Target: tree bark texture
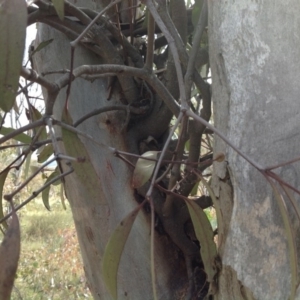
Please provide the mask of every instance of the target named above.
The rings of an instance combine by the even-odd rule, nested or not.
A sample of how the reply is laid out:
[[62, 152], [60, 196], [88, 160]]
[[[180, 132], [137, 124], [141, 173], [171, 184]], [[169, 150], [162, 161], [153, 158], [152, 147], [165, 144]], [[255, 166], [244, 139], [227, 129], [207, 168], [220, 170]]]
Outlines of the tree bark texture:
[[[300, 2], [294, 0], [282, 1], [272, 1], [231, 0], [227, 1], [209, 1], [209, 16], [210, 58], [212, 73], [212, 85], [214, 109], [214, 125], [223, 132], [233, 144], [263, 167], [274, 165], [299, 156], [299, 123], [300, 111], [299, 88], [300, 66], [299, 62], [300, 52], [299, 19]], [[223, 217], [223, 229], [219, 232], [220, 252], [223, 265], [219, 280], [219, 291], [217, 299], [258, 299], [262, 300], [289, 299], [291, 287], [291, 272], [289, 252], [283, 221], [272, 190], [264, 176], [230, 148], [220, 138], [215, 137], [214, 153], [226, 152], [226, 162], [220, 163], [216, 162], [213, 181], [214, 189], [220, 203]], [[274, 170], [282, 179], [299, 189], [300, 163], [293, 163]], [[299, 251], [299, 221], [291, 207], [291, 203], [287, 202], [288, 210], [295, 229], [296, 244]], [[299, 197], [295, 195], [299, 205]]]
[[[133, 152], [137, 147], [122, 130], [123, 126], [126, 121], [126, 112], [107, 112], [91, 118], [80, 125], [78, 129], [92, 136], [94, 140], [103, 145], [102, 147], [81, 136], [81, 140], [87, 153], [86, 161], [94, 170], [89, 174], [79, 174], [75, 172], [66, 178], [66, 193], [70, 203], [75, 223], [86, 275], [90, 289], [94, 298], [104, 300], [111, 298], [103, 283], [102, 264], [102, 259], [105, 247], [113, 231], [121, 220], [138, 205], [135, 199], [131, 183], [133, 169], [122, 160], [114, 156], [107, 146], [111, 146], [119, 150]], [[141, 211], [134, 224], [124, 249], [119, 268], [118, 281], [118, 299], [142, 299], [153, 300], [150, 266], [150, 216]], [[179, 299], [186, 292], [188, 285], [185, 267], [181, 259], [177, 259], [178, 251], [166, 236], [157, 235], [155, 239], [155, 262], [156, 266], [158, 299]], [[107, 101], [108, 89], [108, 79], [104, 78], [90, 82], [83, 79], [77, 79], [73, 82], [68, 105], [73, 121], [94, 110], [109, 105], [120, 104], [118, 92], [113, 92], [111, 99]], [[36, 55], [36, 64], [39, 72], [52, 70], [70, 69], [70, 41], [61, 33], [43, 24], [39, 24], [37, 44], [54, 37], [53, 42]], [[75, 58], [74, 67], [90, 64], [100, 64], [101, 60], [94, 54], [80, 47], [75, 52]], [[60, 119], [66, 98], [66, 88], [59, 93], [54, 109], [54, 117]], [[74, 1], [75, 5], [88, 7], [99, 11], [102, 6], [100, 1]], [[61, 75], [51, 75], [47, 78], [54, 80]], [[60, 150], [64, 153], [64, 147], [61, 143]], [[77, 157], [82, 156], [79, 150]]]

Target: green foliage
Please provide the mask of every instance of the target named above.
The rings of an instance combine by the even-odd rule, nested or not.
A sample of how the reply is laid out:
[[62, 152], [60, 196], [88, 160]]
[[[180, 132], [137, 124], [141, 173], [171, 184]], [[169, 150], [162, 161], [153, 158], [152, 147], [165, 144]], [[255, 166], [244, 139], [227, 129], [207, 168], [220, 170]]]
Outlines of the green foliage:
[[215, 260], [217, 256], [217, 252], [216, 245], [214, 241], [214, 236], [211, 225], [206, 215], [200, 207], [193, 201], [186, 201], [193, 224], [195, 231], [196, 236], [199, 241], [201, 245], [200, 251], [204, 266], [205, 271], [207, 275], [207, 280], [210, 284], [210, 290], [212, 290], [212, 287], [217, 270], [215, 266]]
[[141, 209], [142, 205], [140, 205], [132, 211], [122, 220], [113, 233], [110, 238], [107, 244], [103, 258], [103, 277], [106, 285], [113, 298], [113, 299], [117, 299], [117, 280], [118, 268], [121, 257], [124, 247], [137, 215]]
[[19, 77], [25, 45], [27, 18], [26, 2], [23, 0], [12, 0], [8, 1], [1, 1], [0, 10], [0, 88], [0, 107], [4, 112], [9, 112], [14, 105], [19, 81]]
[[10, 300], [16, 274], [20, 253], [20, 226], [18, 217], [14, 210], [8, 229], [6, 230], [4, 238], [0, 246], [0, 299], [3, 300]]
[[[51, 186], [50, 184], [49, 186], [45, 188], [42, 192], [42, 199], [44, 204], [46, 208], [50, 211], [49, 198], [49, 194]], [[59, 176], [59, 172], [58, 171], [54, 171], [47, 179], [45, 183], [46, 184], [52, 180], [57, 176]], [[60, 182], [60, 180], [59, 180], [54, 183], [55, 184], [61, 183]]]
[[60, 19], [63, 20], [64, 18], [64, 0], [52, 0], [52, 2], [57, 13]]
[[[12, 138], [23, 143], [28, 143], [28, 145], [31, 141], [31, 137], [23, 133], [21, 133], [17, 135]], [[14, 128], [10, 128], [2, 126], [0, 130], [0, 134], [5, 136], [6, 135], [10, 133], [15, 131], [15, 129]]]
[[[9, 169], [6, 169], [0, 173], [0, 219], [4, 217], [4, 213], [3, 208], [4, 210], [3, 201], [3, 187], [7, 176], [9, 171]], [[7, 229], [8, 227], [7, 223], [6, 221], [1, 224]]]

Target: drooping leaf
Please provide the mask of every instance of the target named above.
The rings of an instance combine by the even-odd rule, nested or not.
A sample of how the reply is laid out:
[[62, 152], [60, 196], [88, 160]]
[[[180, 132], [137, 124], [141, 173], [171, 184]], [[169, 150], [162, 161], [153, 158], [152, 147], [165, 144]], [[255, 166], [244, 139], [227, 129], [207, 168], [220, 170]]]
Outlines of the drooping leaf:
[[133, 188], [137, 188], [140, 187], [146, 183], [150, 178], [151, 177], [155, 167], [156, 163], [156, 161], [144, 159], [143, 158], [157, 159], [157, 157], [158, 151], [148, 151], [143, 154], [137, 161], [133, 175], [132, 184]]
[[54, 39], [50, 39], [45, 41], [44, 41], [39, 44], [33, 52], [32, 50], [32, 53], [30, 55], [31, 58], [33, 55], [41, 50], [53, 42]]
[[[30, 107], [32, 114], [32, 121], [36, 121], [42, 118], [42, 115], [37, 108], [36, 108], [32, 105], [30, 105]], [[42, 141], [47, 139], [47, 133], [45, 125], [44, 127], [43, 125], [42, 129], [37, 129], [37, 133], [38, 132], [40, 131], [39, 138], [38, 136], [38, 141]], [[41, 152], [43, 148], [44, 147], [40, 147], [38, 152]]]
[[220, 207], [219, 201], [215, 195], [210, 185], [204, 178], [202, 175], [197, 173], [197, 176], [201, 179], [201, 183], [205, 186], [211, 198], [215, 208], [217, 217], [217, 222], [219, 237], [218, 239], [220, 242], [221, 243], [222, 236], [221, 236], [223, 229], [223, 224], [222, 215]]
[[25, 163], [24, 178], [25, 179], [29, 178], [28, 177], [30, 165], [31, 162], [32, 152], [29, 152], [26, 158]]
[[[29, 144], [31, 141], [31, 137], [23, 133], [21, 133], [17, 135], [12, 138], [23, 143]], [[0, 134], [5, 136], [6, 135], [11, 133], [15, 131], [15, 129], [13, 128], [5, 127], [2, 126], [1, 130], [0, 128]]]
[[20, 253], [20, 227], [18, 218], [15, 212], [13, 212], [11, 221], [4, 238], [0, 246], [0, 300], [9, 300], [13, 286], [14, 281], [16, 274]]
[[120, 223], [111, 236], [106, 246], [103, 258], [103, 263], [102, 267], [103, 271], [103, 278], [107, 288], [114, 299], [117, 299], [117, 276], [118, 268], [122, 253], [129, 234], [131, 230], [133, 224], [142, 206], [140, 205], [127, 215]]
[[0, 107], [4, 112], [9, 112], [15, 103], [15, 99], [18, 88], [18, 84], [25, 44], [27, 21], [27, 11], [26, 2], [23, 0], [2, 0], [0, 3], [0, 74]]
[[[49, 198], [49, 194], [51, 186], [50, 184], [49, 186], [45, 188], [42, 192], [42, 198], [44, 206], [50, 211]], [[56, 171], [54, 171], [47, 179], [45, 183], [46, 184], [51, 180], [57, 176], [59, 176], [59, 173]], [[56, 184], [60, 182], [58, 179]], [[53, 184], [55, 184], [54, 182]]]
[[63, 208], [65, 211], [67, 208], [65, 202], [64, 192], [64, 188], [63, 184], [61, 184], [60, 189], [60, 197]]
[[289, 251], [289, 255], [291, 270], [291, 293], [289, 299], [295, 299], [295, 295], [298, 284], [298, 267], [297, 250], [295, 242], [295, 234], [294, 234], [289, 214], [286, 208], [286, 205], [282, 195], [281, 194], [276, 186], [272, 180], [272, 179], [267, 178], [267, 179], [271, 185], [275, 198], [281, 214], [283, 221], [288, 244]]
[[194, 186], [192, 190], [191, 191], [190, 195], [192, 196], [196, 196], [198, 192], [199, 182], [199, 180]]
[[[72, 164], [74, 171], [77, 175], [78, 180], [81, 182], [86, 189], [87, 197], [91, 199], [95, 198], [99, 198], [98, 180], [98, 176], [93, 165], [90, 160], [89, 155], [85, 147], [85, 146], [77, 135], [77, 134], [62, 127], [62, 136], [67, 156], [68, 155], [75, 158], [80, 157], [83, 162], [81, 163], [76, 163]], [[73, 123], [72, 119], [68, 112], [64, 108], [62, 119], [66, 124], [72, 125]]]
[[215, 262], [217, 256], [217, 252], [216, 245], [214, 241], [214, 234], [210, 223], [206, 215], [197, 203], [191, 200], [186, 201], [194, 228], [196, 236], [200, 243], [201, 247], [200, 251], [204, 266], [205, 271], [207, 276], [207, 280], [210, 284], [210, 289], [212, 289], [212, 285], [214, 282], [214, 278], [218, 270], [217, 270]]
[[52, 0], [53, 5], [60, 19], [63, 20], [64, 18], [64, 0]]
[[43, 147], [42, 151], [38, 154], [37, 159], [38, 163], [42, 163], [44, 162], [54, 153], [53, 146], [52, 144], [49, 144], [44, 147]]
[[[6, 169], [0, 173], [0, 218], [1, 220], [4, 216], [3, 205], [3, 189], [6, 178], [9, 171], [9, 169]], [[8, 228], [8, 226], [6, 221], [5, 221], [1, 224], [6, 228]]]

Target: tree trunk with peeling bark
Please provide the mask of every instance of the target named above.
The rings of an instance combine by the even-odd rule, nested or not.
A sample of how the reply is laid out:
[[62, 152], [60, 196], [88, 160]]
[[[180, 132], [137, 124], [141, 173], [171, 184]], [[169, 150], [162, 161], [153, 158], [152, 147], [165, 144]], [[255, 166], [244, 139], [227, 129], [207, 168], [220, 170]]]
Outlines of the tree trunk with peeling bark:
[[[299, 155], [299, 118], [300, 114], [299, 103], [298, 80], [300, 68], [297, 62], [300, 54], [298, 36], [300, 20], [296, 12], [300, 9], [299, 1], [274, 2], [270, 1], [245, 1], [209, 1], [209, 13], [210, 59], [212, 71], [212, 84], [214, 107], [214, 123], [228, 138], [238, 148], [253, 159], [263, 168], [284, 162]], [[219, 200], [223, 218], [223, 227], [219, 235], [220, 242], [219, 251], [223, 265], [219, 280], [219, 292], [216, 299], [258, 299], [262, 300], [287, 299], [291, 296], [291, 258], [284, 223], [273, 192], [265, 177], [219, 138], [215, 138], [214, 152], [226, 152], [227, 162], [215, 163], [213, 183], [215, 192]], [[295, 187], [299, 188], [300, 165], [297, 161], [274, 170], [281, 178]], [[287, 200], [288, 213], [295, 231], [295, 242], [299, 250], [299, 219], [295, 218], [295, 212], [292, 208], [291, 202]], [[299, 206], [299, 196], [295, 195], [297, 201]]]
[[[92, 142], [86, 138], [80, 137], [82, 144], [78, 148], [74, 145], [73, 157], [82, 157], [84, 152], [85, 163], [91, 168], [87, 172], [79, 166], [74, 173], [65, 178], [65, 188], [71, 207], [89, 287], [94, 299], [112, 299], [103, 282], [102, 265], [102, 260], [105, 247], [113, 231], [121, 220], [136, 207], [138, 203], [131, 185], [133, 168], [125, 162], [115, 156], [110, 147], [135, 154], [139, 154], [138, 141], [149, 136], [156, 138], [160, 136], [167, 130], [171, 115], [165, 107], [161, 100], [155, 109], [166, 110], [164, 115], [157, 114], [157, 119], [154, 124], [145, 124], [149, 129], [147, 135], [138, 129], [127, 132], [123, 130], [126, 125], [126, 111], [108, 112], [94, 117], [79, 125], [78, 129], [91, 136], [98, 144]], [[118, 299], [153, 299], [150, 264], [150, 214], [141, 211], [137, 217], [129, 236], [121, 260], [118, 273]], [[155, 238], [155, 260], [157, 276], [157, 287], [158, 299], [181, 299], [188, 289], [188, 283], [184, 260], [180, 255], [175, 245], [165, 236], [157, 234]], [[109, 78], [95, 80], [91, 82], [81, 79], [72, 82], [72, 87], [68, 102], [68, 109], [74, 122], [84, 115], [96, 109], [107, 106], [120, 104], [120, 86], [115, 85], [108, 101], [110, 85]], [[42, 41], [54, 39], [52, 43], [36, 55], [35, 63], [39, 73], [55, 70], [69, 69], [71, 61], [71, 52], [70, 42], [63, 34], [48, 26], [40, 23], [38, 27], [37, 45]], [[92, 65], [104, 63], [101, 59], [82, 47], [75, 50], [74, 68], [83, 65]], [[53, 114], [55, 118], [61, 119], [66, 99], [66, 89], [62, 89], [59, 94], [55, 104]], [[103, 1], [93, 2], [82, 1], [82, 5], [98, 11], [105, 6]], [[59, 149], [63, 153], [68, 153], [62, 142]], [[61, 75], [50, 75], [48, 79], [55, 80]], [[137, 161], [128, 157], [133, 164]], [[76, 5], [80, 5], [76, 0]]]
[[[239, 1], [209, 1], [209, 44], [214, 106], [214, 125], [239, 149], [254, 160], [262, 169], [286, 161], [298, 155], [298, 134], [299, 104], [297, 91], [298, 57], [300, 57], [297, 34], [300, 23], [295, 12], [300, 9], [298, 2], [292, 0], [282, 3], [243, 0]], [[283, 220], [271, 187], [263, 175], [240, 156], [221, 139], [215, 135], [214, 154], [225, 153], [227, 162], [215, 162], [212, 183], [222, 218], [219, 222], [218, 235], [218, 252], [221, 259], [221, 269], [216, 280], [218, 287], [213, 299], [287, 299], [291, 294], [291, 278], [290, 251]], [[91, 136], [96, 143], [83, 136], [74, 147], [60, 143], [60, 152], [86, 158], [83, 166], [74, 167], [76, 172], [65, 178], [65, 188], [72, 210], [88, 283], [94, 299], [112, 299], [103, 283], [102, 260], [106, 244], [117, 224], [137, 206], [139, 199], [132, 187], [132, 166], [114, 155], [113, 149], [141, 155], [140, 142], [149, 138], [162, 142], [174, 112], [160, 97], [156, 96], [151, 118], [138, 119], [123, 130], [128, 124], [126, 111], [108, 112], [93, 117], [78, 126], [79, 130]], [[183, 299], [191, 292], [190, 287], [196, 275], [190, 274], [186, 262], [195, 244], [187, 246], [191, 239], [181, 235], [186, 228], [176, 227], [176, 219], [165, 217], [163, 209], [158, 214], [168, 234], [164, 235], [155, 234], [155, 252], [156, 280], [158, 299]], [[135, 222], [123, 252], [118, 274], [118, 299], [153, 299], [150, 264], [150, 214], [141, 210]], [[124, 95], [133, 103], [131, 85], [136, 79], [118, 73], [119, 82], [113, 85], [108, 78], [95, 79], [91, 82], [81, 79], [74, 80], [68, 100], [68, 110], [74, 122], [86, 114], [99, 108], [122, 103]], [[36, 65], [39, 73], [70, 68], [71, 61], [69, 40], [62, 34], [44, 24], [39, 24], [37, 43], [54, 37], [52, 43], [36, 55]], [[187, 30], [179, 17], [183, 1], [172, 1], [171, 13], [175, 25], [181, 35], [181, 41], [176, 30], [172, 32], [168, 26], [179, 52], [179, 44], [184, 46], [187, 39]], [[169, 48], [167, 70], [162, 81], [177, 101], [179, 94], [174, 59]], [[107, 52], [102, 59], [81, 46], [75, 50], [74, 66], [106, 64]], [[285, 165], [275, 171], [284, 180], [297, 188], [299, 172], [299, 163]], [[191, 147], [199, 147], [204, 129], [190, 122]], [[55, 119], [60, 119], [65, 106], [66, 89], [62, 89], [57, 98], [53, 113]], [[103, 1], [82, 1], [82, 5], [98, 11], [108, 4]], [[296, 229], [299, 222], [287, 201], [293, 225]], [[205, 106], [209, 93], [202, 85], [202, 99]], [[180, 54], [180, 59], [185, 71], [187, 67], [187, 58]], [[171, 196], [156, 191], [155, 197], [166, 199]], [[174, 209], [180, 221], [180, 206], [174, 203]], [[199, 296], [189, 295], [187, 299], [204, 299]], [[49, 75], [49, 79], [56, 80], [59, 75]], [[200, 148], [194, 151], [197, 162]], [[193, 180], [186, 189], [190, 192], [193, 186]], [[136, 158], [128, 158], [132, 164], [136, 164]], [[210, 119], [210, 107], [205, 116]], [[128, 83], [128, 90], [123, 88]]]

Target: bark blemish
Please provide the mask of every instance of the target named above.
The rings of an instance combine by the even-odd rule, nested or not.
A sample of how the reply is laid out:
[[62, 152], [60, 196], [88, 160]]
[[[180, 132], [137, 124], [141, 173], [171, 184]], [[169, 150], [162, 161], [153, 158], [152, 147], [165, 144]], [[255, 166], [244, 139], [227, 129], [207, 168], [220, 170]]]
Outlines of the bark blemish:
[[87, 238], [90, 243], [93, 243], [94, 241], [94, 235], [92, 230], [91, 227], [87, 226], [85, 226], [85, 231]]

